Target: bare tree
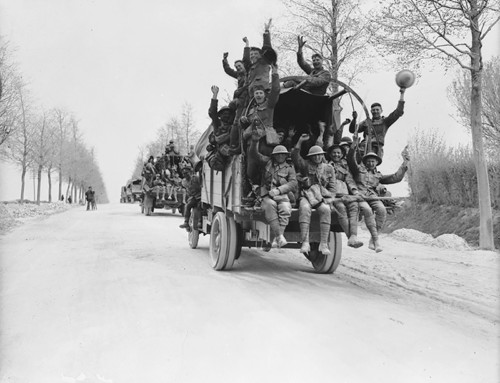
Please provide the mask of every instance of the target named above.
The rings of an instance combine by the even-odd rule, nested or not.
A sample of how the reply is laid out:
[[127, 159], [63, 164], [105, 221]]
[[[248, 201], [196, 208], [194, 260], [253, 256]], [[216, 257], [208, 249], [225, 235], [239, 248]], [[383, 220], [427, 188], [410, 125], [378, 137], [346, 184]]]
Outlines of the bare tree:
[[67, 145], [70, 119], [70, 114], [66, 110], [59, 108], [55, 108], [52, 112], [54, 116], [57, 127], [57, 142], [58, 140], [57, 164], [56, 164], [58, 172], [59, 179], [58, 192], [58, 200], [60, 200], [62, 195], [62, 189], [64, 165], [65, 163], [68, 151]]
[[[484, 64], [483, 76], [482, 99], [482, 118], [483, 136], [485, 140], [485, 146], [492, 155], [497, 155], [498, 148], [500, 145], [500, 57], [496, 56]], [[456, 108], [458, 119], [463, 126], [471, 131], [471, 85], [470, 72], [459, 70], [455, 79], [448, 89], [449, 98]]]
[[21, 186], [20, 197], [22, 203], [24, 201], [25, 185], [25, 180], [26, 174], [33, 161], [33, 148], [35, 137], [34, 129], [33, 106], [30, 95], [24, 82], [18, 79], [14, 85], [19, 102], [21, 112], [20, 117], [16, 122], [15, 128], [9, 138], [9, 143], [6, 150], [1, 154], [6, 160], [15, 164], [21, 168]]
[[2, 40], [0, 40], [0, 85], [1, 89], [0, 96], [0, 146], [5, 143], [9, 136], [13, 134], [22, 113], [20, 104], [19, 93], [17, 89], [17, 84], [21, 82], [21, 77], [18, 72], [16, 64], [11, 61], [12, 52], [10, 50], [7, 44]]
[[494, 249], [491, 201], [487, 167], [483, 147], [482, 103], [483, 65], [482, 46], [485, 38], [500, 18], [499, 0], [400, 0], [396, 2], [382, 3], [382, 9], [374, 16], [380, 28], [373, 31], [374, 41], [386, 48], [389, 53], [396, 55], [399, 63], [415, 68], [422, 59], [440, 59], [447, 65], [456, 64], [470, 73], [470, 119], [474, 159], [478, 181], [478, 190], [480, 217], [480, 248], [487, 249]]
[[36, 120], [34, 125], [33, 144], [33, 170], [36, 171], [37, 177], [37, 182], [36, 203], [40, 205], [42, 170], [49, 165], [55, 144], [55, 131], [53, 121], [49, 118], [52, 116], [43, 110]]
[[[295, 53], [298, 47], [297, 42], [297, 36], [302, 35], [307, 42], [306, 47], [310, 49], [312, 53], [320, 53], [325, 60], [325, 66], [330, 72], [334, 83], [331, 87], [331, 92], [336, 93], [339, 89], [335, 82], [341, 79], [349, 84], [362, 72], [370, 67], [370, 59], [373, 55], [368, 44], [369, 37], [368, 31], [368, 18], [363, 15], [359, 0], [282, 0], [291, 15], [284, 18], [284, 23], [278, 27], [278, 31], [273, 36], [273, 43], [280, 52], [280, 69], [285, 71], [286, 76], [299, 74], [300, 70], [297, 64]], [[333, 118], [337, 127], [340, 127], [341, 113], [340, 99], [335, 99], [333, 106]]]

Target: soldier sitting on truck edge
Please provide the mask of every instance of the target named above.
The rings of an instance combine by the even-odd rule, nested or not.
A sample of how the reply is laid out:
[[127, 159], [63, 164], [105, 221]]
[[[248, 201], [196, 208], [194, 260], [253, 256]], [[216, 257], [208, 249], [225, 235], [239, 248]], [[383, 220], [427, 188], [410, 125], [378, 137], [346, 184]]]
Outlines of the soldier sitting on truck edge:
[[[261, 86], [257, 86], [253, 89], [253, 93], [256, 105], [250, 109], [247, 115], [241, 117], [242, 128], [245, 128], [243, 138], [246, 144], [245, 147], [248, 150], [249, 145], [248, 140], [251, 136], [253, 131], [257, 131], [260, 138], [258, 151], [266, 156], [270, 156], [274, 147], [279, 144], [279, 137], [273, 126], [274, 109], [279, 98], [280, 87], [279, 86], [279, 78], [277, 65], [272, 65], [272, 86], [269, 95], [266, 95], [265, 89]], [[250, 156], [247, 156], [247, 177], [252, 184], [258, 184], [260, 181], [260, 170], [258, 166], [258, 159]]]
[[165, 200], [165, 193], [166, 191], [165, 184], [161, 178], [161, 174], [157, 173], [153, 182], [153, 191], [156, 192], [156, 198], [159, 199], [159, 195], [162, 194], [162, 196], [161, 200]]
[[[382, 111], [382, 107], [380, 103], [373, 103], [371, 106], [371, 111], [372, 117], [370, 121], [365, 120], [360, 123], [358, 127], [358, 133], [363, 133], [366, 141], [366, 148], [365, 152], [372, 152], [378, 155], [382, 160], [384, 153], [383, 148], [387, 131], [391, 125], [395, 123], [404, 113], [404, 95], [406, 88], [400, 88], [400, 98], [397, 107], [389, 116], [385, 117], [381, 115]], [[355, 133], [357, 115], [357, 111], [353, 111], [353, 120], [351, 121], [349, 129], [350, 133]]]
[[[342, 197], [351, 194], [357, 190], [356, 184], [346, 162], [343, 160], [344, 154], [339, 144], [334, 144], [326, 150], [331, 161], [329, 162], [335, 170], [336, 180], [336, 197]], [[354, 201], [350, 201], [334, 200], [333, 205], [333, 209], [337, 215], [339, 223], [348, 238], [348, 246], [356, 248], [360, 247], [364, 244], [357, 239], [358, 214], [359, 212], [358, 203]]]
[[319, 252], [325, 255], [331, 255], [328, 244], [331, 221], [331, 204], [336, 193], [336, 187], [335, 172], [332, 166], [324, 162], [324, 152], [321, 147], [316, 145], [311, 147], [307, 156], [308, 160], [306, 161], [300, 156], [300, 150], [303, 142], [309, 140], [309, 135], [302, 134], [292, 152], [292, 159], [300, 175], [301, 196], [299, 204], [299, 221], [302, 245], [300, 251], [307, 256], [310, 252], [309, 235], [310, 222], [313, 207], [319, 213], [320, 227], [320, 237]]
[[211, 102], [208, 114], [212, 121], [213, 130], [209, 136], [209, 140], [210, 144], [207, 147], [207, 151], [210, 152], [206, 159], [211, 168], [215, 170], [222, 170], [228, 161], [230, 154], [230, 148], [229, 144], [230, 140], [230, 133], [234, 118], [235, 113], [234, 109], [228, 106], [224, 106], [217, 111], [218, 104], [218, 100], [217, 98], [219, 90], [218, 86], [213, 85], [211, 88], [212, 94]]
[[289, 153], [285, 147], [281, 145], [277, 145], [273, 150], [271, 158], [265, 166], [261, 184], [261, 196], [263, 197], [262, 206], [266, 219], [269, 223], [273, 239], [272, 244], [272, 248], [281, 247], [287, 244], [284, 234], [285, 229], [288, 224], [292, 208], [290, 201], [289, 194], [293, 194], [298, 187], [296, 173], [294, 167], [286, 162]]
[[304, 60], [303, 53], [303, 48], [306, 42], [301, 35], [297, 37], [298, 42], [297, 61], [302, 70], [308, 74], [308, 76], [293, 76], [294, 78], [285, 82], [284, 87], [288, 88], [291, 87], [299, 88], [307, 91], [315, 95], [325, 95], [331, 80], [331, 73], [323, 67], [323, 57], [318, 53], [312, 54], [312, 60], [313, 68]]
[[404, 161], [396, 173], [388, 175], [383, 175], [375, 168], [382, 163], [382, 159], [376, 153], [370, 152], [364, 155], [361, 164], [357, 163], [354, 152], [356, 143], [353, 143], [347, 159], [351, 171], [357, 186], [357, 190], [353, 192], [353, 196], [360, 196], [359, 208], [362, 212], [364, 216], [366, 225], [371, 235], [369, 248], [378, 252], [382, 251], [379, 240], [378, 235], [385, 223], [387, 212], [385, 206], [378, 198], [377, 189], [380, 184], [391, 184], [401, 182], [408, 168], [409, 158], [408, 154], [405, 149], [402, 154]]
[[187, 202], [184, 208], [184, 223], [179, 226], [181, 228], [190, 229], [189, 225], [189, 221], [191, 216], [191, 209], [197, 206], [197, 205], [201, 200], [201, 183], [198, 175], [193, 173], [193, 169], [189, 166], [185, 166], [182, 170], [184, 177], [182, 181], [182, 184], [186, 191], [187, 197]]

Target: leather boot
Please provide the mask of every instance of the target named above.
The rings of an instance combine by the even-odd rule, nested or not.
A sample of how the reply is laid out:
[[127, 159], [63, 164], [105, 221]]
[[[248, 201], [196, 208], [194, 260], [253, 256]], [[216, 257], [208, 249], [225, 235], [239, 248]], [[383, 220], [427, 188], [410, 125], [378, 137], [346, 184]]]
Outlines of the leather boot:
[[272, 247], [274, 248], [278, 247], [278, 240], [280, 233], [280, 228], [278, 219], [275, 219], [270, 222], [269, 222], [271, 234], [271, 236], [273, 239], [272, 243]]
[[330, 229], [330, 224], [326, 223], [321, 223], [320, 226], [320, 242], [318, 250], [324, 255], [326, 256], [331, 254], [331, 253], [328, 246], [328, 240]]
[[309, 223], [300, 223], [300, 227], [302, 246], [301, 244], [300, 252], [304, 254], [308, 254], [310, 252], [309, 235], [309, 230], [310, 226]]
[[350, 236], [347, 244], [349, 247], [358, 248], [362, 246], [363, 246], [363, 242], [362, 242], [358, 240], [356, 234], [355, 236], [354, 234]]

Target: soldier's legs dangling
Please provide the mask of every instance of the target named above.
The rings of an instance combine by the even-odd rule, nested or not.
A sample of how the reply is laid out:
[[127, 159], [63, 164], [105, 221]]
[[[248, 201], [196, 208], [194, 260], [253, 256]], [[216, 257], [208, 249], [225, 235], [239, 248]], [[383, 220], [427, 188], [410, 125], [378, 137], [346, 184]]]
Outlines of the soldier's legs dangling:
[[280, 225], [279, 227], [278, 208], [277, 202], [268, 197], [265, 197], [262, 202], [261, 206], [264, 212], [265, 217], [270, 226], [271, 234], [273, 241], [273, 246], [276, 241], [277, 245], [277, 237], [279, 237]]
[[348, 246], [356, 248], [363, 246], [363, 242], [362, 242], [357, 239], [358, 229], [358, 221], [359, 207], [357, 202], [349, 202], [345, 205], [347, 206], [347, 210], [349, 226], [349, 231], [350, 235], [348, 243]]
[[348, 238], [351, 236], [350, 231], [349, 224], [346, 207], [342, 201], [338, 200], [337, 202], [337, 200], [333, 202], [334, 207], [333, 205], [332, 213], [336, 214], [338, 222]]
[[380, 250], [378, 235], [377, 226], [375, 221], [375, 217], [369, 204], [365, 201], [359, 203], [359, 208], [364, 217], [366, 226], [369, 231], [371, 235], [370, 243], [369, 248], [377, 251], [377, 246]]
[[324, 255], [330, 255], [330, 251], [328, 246], [331, 222], [331, 209], [329, 205], [322, 202], [316, 209], [319, 215], [320, 225], [320, 238], [319, 251]]
[[300, 252], [306, 254], [310, 252], [309, 236], [310, 222], [312, 209], [309, 203], [306, 198], [301, 198], [299, 204], [299, 223], [301, 235], [301, 240], [302, 244], [301, 247]]
[[290, 202], [278, 202], [278, 211], [279, 227], [280, 225], [279, 232], [279, 236], [278, 243], [280, 247], [281, 247], [287, 244], [284, 234], [285, 229], [289, 222], [289, 219], [291, 215], [292, 208]]

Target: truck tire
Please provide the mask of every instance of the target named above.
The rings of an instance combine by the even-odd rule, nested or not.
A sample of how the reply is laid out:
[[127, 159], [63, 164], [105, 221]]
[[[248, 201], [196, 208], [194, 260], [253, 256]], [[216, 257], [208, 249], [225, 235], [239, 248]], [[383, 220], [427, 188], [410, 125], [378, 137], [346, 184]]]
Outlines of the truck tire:
[[225, 267], [223, 269], [228, 270], [232, 268], [235, 260], [239, 258], [241, 251], [241, 234], [240, 236], [241, 229], [240, 225], [235, 221], [233, 217], [227, 217], [227, 223], [229, 235], [228, 236], [229, 242], [228, 255]]
[[198, 225], [200, 212], [199, 214], [199, 209], [193, 207], [189, 222], [189, 225], [191, 229], [188, 234], [188, 241], [191, 248], [196, 249], [197, 245], [198, 245], [199, 235], [199, 227]]
[[222, 212], [217, 212], [213, 220], [211, 225], [209, 250], [211, 265], [216, 271], [224, 270], [228, 259], [229, 241], [229, 233], [227, 220], [225, 214]]
[[319, 243], [311, 243], [311, 249], [309, 257], [316, 273], [325, 274], [330, 274], [334, 272], [338, 266], [341, 258], [342, 248], [341, 233], [334, 232], [330, 232], [329, 241], [330, 255], [324, 255], [318, 251]]

